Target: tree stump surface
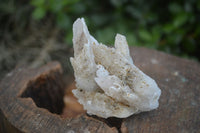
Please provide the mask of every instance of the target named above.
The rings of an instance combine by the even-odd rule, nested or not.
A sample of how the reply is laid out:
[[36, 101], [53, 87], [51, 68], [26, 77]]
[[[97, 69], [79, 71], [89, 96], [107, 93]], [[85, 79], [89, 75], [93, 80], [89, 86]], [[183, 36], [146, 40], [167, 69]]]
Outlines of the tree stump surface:
[[142, 132], [147, 133], [160, 133], [164, 132], [171, 133], [196, 133], [200, 132], [200, 64], [194, 61], [183, 59], [167, 54], [153, 50], [142, 48], [131, 48], [131, 55], [134, 59], [134, 63], [145, 73], [151, 77], [156, 81], [162, 92], [159, 101], [159, 108], [155, 110], [138, 114], [125, 119], [124, 120], [121, 127], [124, 131], [138, 133]]
[[63, 100], [64, 88], [61, 77], [62, 70], [60, 64], [57, 62], [52, 62], [38, 69], [29, 69], [19, 68], [8, 74], [2, 81], [0, 85], [0, 126], [1, 124], [0, 131], [2, 133], [62, 133], [91, 132], [100, 133], [104, 132], [111, 133], [116, 133], [118, 129], [109, 127], [107, 124], [85, 115], [80, 116], [76, 118], [69, 119], [65, 119], [60, 117], [61, 112], [64, 105]]
[[140, 132], [149, 133], [171, 132], [193, 133], [200, 132], [200, 71], [200, 64], [194, 61], [180, 58], [161, 52], [145, 48], [140, 48], [130, 47], [131, 52], [130, 52], [136, 66], [140, 68], [145, 73], [154, 79], [158, 84], [162, 92], [159, 102], [160, 103], [159, 108], [155, 110], [134, 115], [124, 119], [104, 119], [96, 117], [91, 117], [86, 114], [82, 114], [76, 117], [70, 118], [62, 118], [61, 115], [64, 105], [63, 100], [65, 84], [62, 77], [62, 68], [58, 62], [52, 62], [38, 69], [18, 68], [7, 74], [0, 84], [0, 133], [61, 133], [65, 132], [70, 133], [78, 132], [83, 133], [115, 133], [119, 132], [126, 133], [142, 133]]

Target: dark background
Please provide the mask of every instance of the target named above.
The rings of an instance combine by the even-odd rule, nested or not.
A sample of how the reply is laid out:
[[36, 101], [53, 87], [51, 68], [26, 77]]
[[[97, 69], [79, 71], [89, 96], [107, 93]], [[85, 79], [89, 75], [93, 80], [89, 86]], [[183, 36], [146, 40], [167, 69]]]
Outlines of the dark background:
[[72, 52], [72, 23], [79, 17], [84, 17], [88, 26], [90, 32], [98, 41], [109, 45], [113, 44], [116, 33], [119, 33], [125, 35], [130, 46], [141, 46], [160, 50], [168, 53], [198, 61], [200, 61], [200, 38], [200, 1], [196, 0], [176, 0], [172, 1], [150, 0], [151, 1], [143, 0], [77, 0], [0, 0], [0, 79], [9, 71], [16, 67], [27, 66], [34, 68], [53, 60], [58, 60], [62, 63], [65, 72], [72, 72], [71, 66], [68, 59]]

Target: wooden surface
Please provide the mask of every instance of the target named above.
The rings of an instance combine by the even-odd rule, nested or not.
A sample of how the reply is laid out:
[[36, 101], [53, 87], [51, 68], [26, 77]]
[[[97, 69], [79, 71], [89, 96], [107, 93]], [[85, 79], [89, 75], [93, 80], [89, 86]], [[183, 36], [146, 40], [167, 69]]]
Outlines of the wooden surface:
[[89, 132], [102, 133], [102, 132], [109, 133], [116, 133], [118, 129], [109, 127], [106, 123], [95, 119], [91, 117], [89, 117], [85, 114], [72, 119], [67, 119], [61, 118], [60, 114], [63, 107], [63, 100], [62, 100], [64, 93], [63, 89], [65, 88], [61, 80], [61, 67], [59, 63], [54, 62], [48, 64], [40, 69], [36, 69], [32, 70], [19, 68], [8, 74], [2, 81], [0, 85], [0, 132], [3, 133], [64, 133], [68, 132], [69, 133], [85, 133]]
[[158, 109], [148, 112], [141, 113], [137, 115], [134, 115], [128, 118], [123, 120], [122, 127], [123, 131], [127, 131], [131, 133], [167, 133], [200, 133], [200, 64], [196, 62], [180, 58], [163, 53], [152, 50], [141, 48], [136, 48], [131, 50], [131, 55], [134, 59], [134, 63], [144, 72], [154, 79], [158, 84], [162, 91], [162, 93], [159, 102], [160, 104]]
[[[131, 48], [131, 54], [133, 57], [134, 63], [144, 72], [151, 77], [155, 79], [162, 91], [162, 93], [159, 101], [160, 105], [158, 109], [149, 112], [145, 112], [122, 119], [114, 119], [116, 118], [104, 119], [84, 114], [77, 117], [71, 118], [62, 118], [60, 114], [64, 105], [62, 99], [64, 93], [61, 72], [61, 66], [56, 62], [48, 64], [42, 68], [32, 70], [19, 68], [10, 73], [4, 78], [0, 84], [0, 133], [15, 133], [22, 132], [29, 133], [33, 132], [42, 133], [79, 132], [106, 132], [110, 133], [114, 132], [131, 133], [200, 133], [200, 64], [194, 61], [183, 59], [160, 52], [144, 48]], [[41, 98], [45, 96], [45, 100]]]

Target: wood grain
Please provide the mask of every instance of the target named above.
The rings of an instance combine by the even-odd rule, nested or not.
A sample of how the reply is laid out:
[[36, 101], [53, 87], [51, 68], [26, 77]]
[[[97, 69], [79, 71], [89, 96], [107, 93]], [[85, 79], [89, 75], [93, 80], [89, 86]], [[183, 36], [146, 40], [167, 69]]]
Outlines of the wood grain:
[[[194, 61], [180, 58], [161, 52], [145, 48], [136, 48], [131, 47], [131, 56], [133, 56], [135, 65], [141, 69], [145, 73], [154, 79], [158, 84], [162, 91], [162, 93], [159, 101], [160, 105], [158, 109], [148, 112], [137, 114], [124, 119], [118, 119], [114, 118], [104, 119], [93, 116], [89, 116], [83, 112], [79, 116], [71, 118], [63, 118], [61, 114], [64, 104], [63, 105], [64, 88], [62, 78], [62, 70], [60, 64], [56, 62], [50, 63], [40, 68], [36, 69], [19, 68], [14, 70], [3, 79], [0, 84], [0, 133], [47, 133], [53, 133], [72, 132], [109, 133], [117, 132], [128, 133], [199, 133], [200, 131], [200, 64]], [[76, 108], [71, 108], [71, 111], [78, 109]], [[75, 86], [72, 82], [70, 86]]]
[[76, 132], [80, 133], [84, 132], [105, 133], [116, 133], [118, 129], [109, 127], [107, 124], [86, 115], [86, 114], [79, 116], [75, 118], [67, 119], [61, 118], [60, 114], [63, 107], [63, 100], [62, 100], [64, 93], [63, 89], [65, 88], [62, 83], [61, 78], [62, 69], [59, 63], [54, 62], [48, 64], [45, 66], [38, 69], [25, 69], [20, 68], [15, 70], [7, 75], [2, 81], [0, 85], [0, 132], [3, 133], [61, 133], [70, 132], [68, 133]]
[[149, 112], [145, 112], [135, 115], [123, 120], [122, 127], [121, 126], [122, 132], [139, 133], [200, 133], [200, 64], [194, 61], [183, 59], [167, 54], [153, 50], [148, 49], [144, 48], [131, 48], [131, 55], [134, 59], [134, 63], [144, 72], [151, 77], [157, 82], [159, 87], [161, 88], [162, 92], [159, 102], [160, 104], [158, 109]]

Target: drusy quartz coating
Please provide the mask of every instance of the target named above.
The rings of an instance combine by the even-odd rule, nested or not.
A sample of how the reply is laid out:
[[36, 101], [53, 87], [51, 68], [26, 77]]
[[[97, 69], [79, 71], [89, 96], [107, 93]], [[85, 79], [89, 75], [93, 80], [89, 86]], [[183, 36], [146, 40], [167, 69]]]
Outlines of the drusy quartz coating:
[[77, 97], [80, 104], [82, 104], [87, 113], [91, 115], [96, 115], [104, 118], [113, 117], [124, 118], [136, 113], [144, 111], [149, 111], [155, 109], [159, 106], [158, 100], [160, 96], [161, 91], [154, 80], [145, 74], [138, 68], [134, 64], [132, 59], [129, 53], [129, 48], [125, 36], [117, 34], [115, 38], [115, 48], [108, 47], [99, 42], [92, 36], [90, 34], [83, 18], [78, 18], [73, 25], [73, 39], [74, 57], [70, 59], [72, 66], [73, 66], [77, 89], [73, 90], [73, 94]]

